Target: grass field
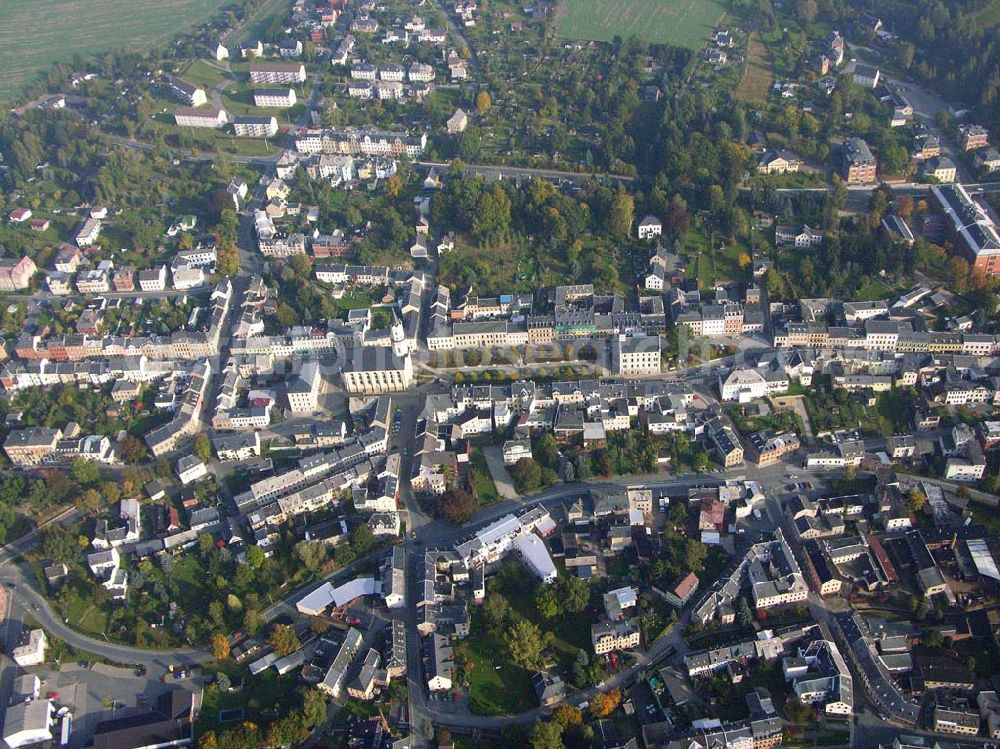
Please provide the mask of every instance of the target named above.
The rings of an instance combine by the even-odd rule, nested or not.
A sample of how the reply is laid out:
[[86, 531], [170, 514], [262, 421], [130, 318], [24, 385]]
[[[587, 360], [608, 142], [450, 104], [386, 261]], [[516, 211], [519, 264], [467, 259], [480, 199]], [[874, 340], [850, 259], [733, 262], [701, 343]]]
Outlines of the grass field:
[[207, 89], [211, 89], [228, 77], [223, 71], [204, 60], [195, 60], [181, 72], [180, 77], [184, 80], [190, 83], [203, 86]]
[[610, 41], [619, 35], [623, 40], [633, 35], [652, 43], [662, 43], [692, 49], [699, 49], [725, 13], [726, 5], [720, 0], [562, 0], [558, 13], [558, 34], [566, 38], [602, 41]]
[[757, 36], [751, 35], [748, 46], [748, 64], [737, 90], [737, 96], [740, 100], [756, 104], [765, 103], [774, 81], [772, 69], [772, 64], [768, 48]]
[[86, 55], [121, 47], [140, 49], [167, 41], [185, 28], [204, 22], [229, 0], [69, 0], [0, 0], [0, 25], [6, 30], [4, 44], [0, 46], [0, 99], [12, 96], [39, 71], [56, 62], [70, 63], [75, 52]]

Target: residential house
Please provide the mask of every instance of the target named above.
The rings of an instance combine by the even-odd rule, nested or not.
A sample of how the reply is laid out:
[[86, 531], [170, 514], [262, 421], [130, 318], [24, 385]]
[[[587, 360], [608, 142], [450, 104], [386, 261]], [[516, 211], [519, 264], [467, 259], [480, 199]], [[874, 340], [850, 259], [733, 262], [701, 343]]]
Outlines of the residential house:
[[932, 179], [940, 183], [950, 183], [955, 181], [957, 172], [955, 163], [946, 156], [937, 156], [926, 161], [922, 167], [921, 171], [925, 179]]
[[468, 125], [468, 114], [459, 107], [455, 112], [448, 120], [446, 124], [446, 133], [453, 135], [463, 133], [466, 129]]
[[35, 264], [31, 258], [24, 256], [19, 259], [7, 258], [0, 258], [0, 291], [9, 291], [22, 290], [28, 288], [32, 278], [37, 270]]
[[141, 291], [150, 292], [164, 291], [166, 287], [166, 267], [163, 263], [151, 269], [145, 270], [140, 270], [137, 275]]
[[253, 94], [255, 106], [269, 108], [289, 108], [295, 106], [297, 99], [294, 89], [281, 87], [283, 88], [255, 88]]
[[102, 224], [100, 220], [92, 217], [86, 219], [80, 226], [75, 233], [74, 240], [78, 247], [83, 248], [94, 244], [96, 241], [102, 229]]
[[775, 240], [778, 245], [793, 246], [799, 249], [806, 249], [816, 247], [823, 243], [823, 235], [821, 232], [814, 230], [807, 225], [795, 226], [788, 226], [778, 225], [775, 230]]
[[592, 625], [591, 630], [592, 646], [596, 655], [604, 655], [614, 651], [635, 649], [639, 647], [641, 636], [636, 619], [628, 619], [623, 621], [611, 622], [602, 622]]
[[781, 174], [798, 172], [800, 168], [801, 164], [800, 160], [793, 154], [787, 151], [767, 151], [762, 155], [757, 167], [757, 172], [763, 174]]
[[60, 247], [55, 256], [54, 265], [55, 270], [64, 273], [71, 274], [76, 272], [83, 259], [82, 253], [78, 247], [69, 244], [65, 244]]
[[637, 232], [639, 240], [655, 238], [662, 235], [662, 222], [656, 217], [651, 215], [647, 215], [639, 222]]
[[865, 88], [872, 89], [876, 88], [881, 77], [880, 69], [862, 64], [856, 64], [852, 78], [854, 83]]
[[843, 145], [841, 151], [841, 161], [840, 165], [841, 175], [848, 184], [864, 184], [876, 181], [877, 161], [866, 142], [859, 138], [849, 138]]
[[23, 668], [42, 665], [45, 661], [45, 655], [48, 645], [48, 639], [43, 629], [32, 629], [25, 634], [21, 642], [11, 650], [11, 659], [19, 666]]
[[969, 151], [981, 148], [986, 148], [989, 144], [989, 132], [982, 126], [975, 124], [963, 124], [958, 126], [959, 144], [963, 151]]
[[991, 173], [1000, 170], [1000, 150], [993, 147], [987, 147], [976, 150], [973, 157], [976, 168], [987, 173]]

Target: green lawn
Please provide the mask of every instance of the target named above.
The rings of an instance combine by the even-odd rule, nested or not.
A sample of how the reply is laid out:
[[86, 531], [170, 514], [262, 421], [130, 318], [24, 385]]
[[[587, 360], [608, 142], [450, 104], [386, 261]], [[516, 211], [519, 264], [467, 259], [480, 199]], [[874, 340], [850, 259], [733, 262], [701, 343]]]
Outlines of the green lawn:
[[333, 299], [334, 305], [341, 311], [346, 314], [349, 310], [369, 308], [374, 302], [370, 295], [359, 291], [348, 291], [340, 299]]
[[287, 125], [293, 122], [304, 110], [307, 94], [300, 88], [296, 90], [297, 104], [290, 108], [257, 107], [254, 102], [253, 91], [255, 87], [249, 84], [245, 85], [233, 82], [222, 89], [222, 101], [227, 112], [232, 116], [268, 116], [273, 115], [277, 118], [279, 125]]
[[882, 300], [894, 293], [893, 290], [877, 279], [870, 278], [865, 280], [863, 284], [854, 298], [859, 301], [873, 301]]
[[748, 251], [740, 244], [725, 245], [720, 248], [720, 239], [716, 237], [709, 237], [697, 230], [690, 230], [681, 241], [681, 253], [687, 256], [689, 261], [685, 269], [687, 276], [698, 278], [701, 282], [703, 288], [712, 288], [718, 283], [739, 279], [743, 274], [739, 265], [739, 257]]
[[190, 83], [203, 86], [207, 89], [211, 89], [227, 77], [224, 72], [215, 67], [204, 60], [195, 60], [183, 70], [179, 77]]
[[[269, 668], [254, 678], [246, 679], [244, 688], [236, 692], [221, 692], [214, 683], [204, 690], [202, 707], [195, 725], [195, 733], [199, 735], [207, 731], [224, 728], [219, 722], [219, 712], [223, 710], [242, 708], [246, 711], [246, 719], [263, 723], [285, 713], [297, 700], [296, 690], [297, 680], [295, 675], [279, 676], [274, 670]], [[243, 676], [242, 669], [226, 669], [231, 679]]]
[[105, 634], [107, 627], [107, 617], [104, 611], [90, 601], [73, 594], [65, 608], [65, 617], [74, 623], [74, 628], [83, 632], [99, 635]]
[[494, 481], [490, 473], [486, 458], [480, 450], [473, 450], [471, 462], [473, 487], [479, 503], [483, 505], [499, 501], [500, 497]]
[[185, 596], [184, 605], [190, 611], [195, 611], [206, 607], [210, 597], [204, 572], [192, 555], [187, 555], [175, 561], [171, 575], [178, 591], [183, 590]]
[[217, 152], [223, 152], [236, 156], [260, 156], [273, 155], [276, 151], [276, 146], [271, 142], [262, 138], [236, 137], [223, 131], [207, 128], [182, 128], [174, 124], [173, 111], [177, 103], [169, 103], [168, 112], [156, 115], [155, 119], [160, 133], [168, 139], [175, 139], [183, 132], [190, 140], [191, 149], [196, 155]]
[[880, 430], [883, 436], [891, 436], [895, 434], [904, 433], [909, 427], [911, 422], [912, 408], [910, 399], [905, 391], [893, 389], [879, 394], [877, 404], [875, 409]]
[[473, 614], [473, 621], [470, 636], [455, 646], [456, 656], [462, 654], [469, 664], [465, 671], [465, 678], [469, 685], [470, 710], [475, 714], [486, 715], [512, 714], [522, 712], [535, 706], [534, 694], [528, 672], [497, 657], [500, 653], [497, 645], [487, 633], [480, 613], [477, 609]]
[[649, 42], [668, 44], [698, 50], [725, 14], [726, 6], [718, 0], [686, 0], [682, 2], [668, 2], [664, 0], [563, 0], [558, 11], [558, 33], [565, 38], [604, 41], [612, 41], [617, 35], [623, 39], [635, 35]]
[[161, 44], [187, 28], [204, 22], [231, 0], [101, 0], [0, 0], [0, 24], [6, 31], [4, 44], [0, 46], [0, 98], [12, 96], [38, 72], [56, 61], [70, 63], [74, 54], [88, 55], [122, 47], [143, 51], [154, 45]]

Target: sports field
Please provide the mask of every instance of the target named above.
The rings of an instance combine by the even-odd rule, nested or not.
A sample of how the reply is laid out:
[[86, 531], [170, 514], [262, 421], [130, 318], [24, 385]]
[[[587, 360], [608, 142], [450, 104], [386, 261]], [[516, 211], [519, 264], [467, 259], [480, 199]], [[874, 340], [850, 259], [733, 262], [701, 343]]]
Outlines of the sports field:
[[610, 41], [619, 35], [623, 40], [633, 35], [652, 43], [662, 43], [693, 49], [700, 47], [727, 10], [723, 0], [562, 0], [558, 12], [558, 34], [564, 38], [584, 40]]
[[11, 96], [40, 70], [55, 62], [71, 63], [74, 53], [85, 55], [123, 47], [141, 49], [149, 45], [162, 43], [186, 28], [203, 22], [231, 0], [0, 0], [0, 26], [2, 37], [0, 48], [0, 99]]

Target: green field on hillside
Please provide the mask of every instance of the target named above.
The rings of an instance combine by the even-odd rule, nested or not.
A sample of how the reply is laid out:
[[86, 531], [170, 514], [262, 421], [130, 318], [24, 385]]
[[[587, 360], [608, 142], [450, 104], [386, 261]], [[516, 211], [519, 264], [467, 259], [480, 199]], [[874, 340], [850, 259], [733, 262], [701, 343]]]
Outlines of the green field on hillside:
[[662, 43], [698, 50], [725, 13], [726, 8], [723, 0], [562, 0], [558, 13], [558, 32], [560, 36], [571, 39], [605, 41], [611, 41], [617, 35], [624, 39], [634, 35], [652, 43]]
[[38, 72], [54, 62], [70, 63], [75, 52], [84, 55], [123, 47], [139, 49], [165, 42], [186, 28], [202, 23], [232, 0], [0, 0], [0, 27], [4, 41], [0, 46], [0, 99], [12, 96]]

